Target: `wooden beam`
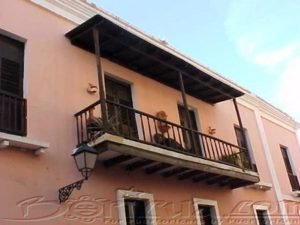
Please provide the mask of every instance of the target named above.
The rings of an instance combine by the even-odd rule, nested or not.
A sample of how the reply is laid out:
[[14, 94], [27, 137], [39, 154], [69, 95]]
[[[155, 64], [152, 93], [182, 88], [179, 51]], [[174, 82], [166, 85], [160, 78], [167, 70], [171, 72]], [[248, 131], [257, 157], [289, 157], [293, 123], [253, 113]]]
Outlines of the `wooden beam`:
[[101, 112], [101, 116], [103, 123], [103, 127], [104, 131], [106, 131], [108, 127], [108, 122], [106, 104], [105, 100], [104, 83], [104, 79], [102, 66], [101, 61], [100, 45], [99, 40], [99, 30], [94, 27], [93, 30], [93, 38], [94, 42], [95, 54], [97, 68], [98, 84], [99, 92], [100, 108]]
[[252, 184], [254, 184], [248, 181], [240, 180], [238, 181], [237, 181], [231, 184], [230, 187], [232, 189], [234, 189], [246, 186]]
[[[167, 76], [173, 75], [174, 77], [174, 71], [173, 71], [169, 69], [166, 69], [160, 72], [155, 74], [156, 77], [161, 77], [161, 75], [164, 79], [166, 75]], [[172, 78], [174, 81], [175, 79], [178, 80], [176, 78]]]
[[155, 162], [156, 161], [151, 160], [144, 159], [137, 161], [127, 165], [125, 167], [126, 170], [131, 171], [135, 170], [139, 168], [141, 168], [145, 166], [149, 165]]
[[213, 104], [217, 103], [226, 99], [226, 96], [218, 95], [220, 96], [217, 96], [205, 99], [207, 100], [207, 101], [212, 103]]
[[235, 180], [235, 178], [229, 177], [227, 177], [227, 179], [220, 180], [218, 183], [218, 185], [222, 187], [226, 186], [230, 186], [229, 185], [233, 180]]
[[180, 167], [185, 167], [190, 169], [197, 170], [213, 174], [218, 174], [235, 178], [247, 180], [254, 182], [258, 182], [259, 180], [258, 176], [250, 174], [246, 172], [239, 172], [232, 170], [230, 170], [223, 168], [224, 164], [220, 162], [220, 168], [211, 166], [207, 164], [203, 164], [198, 162], [194, 162], [173, 157], [169, 155], [160, 154], [156, 153], [134, 146], [129, 146], [125, 145], [120, 142], [110, 141], [106, 141], [99, 145], [105, 145], [107, 150], [112, 151], [118, 152], [123, 155], [132, 155], [136, 157], [147, 159], [163, 163], [167, 163], [169, 165]]
[[171, 166], [170, 164], [164, 163], [161, 163], [157, 164], [151, 167], [145, 169], [145, 173], [148, 174], [152, 174], [164, 169], [165, 169]]
[[120, 155], [104, 161], [103, 164], [106, 168], [107, 166], [107, 168], [115, 165], [128, 160], [133, 158], [133, 156], [127, 155]]
[[206, 180], [206, 183], [210, 185], [221, 182], [221, 181], [225, 179], [225, 180], [229, 178], [225, 176], [220, 176], [222, 175], [214, 177], [213, 177], [210, 179]]
[[[188, 121], [188, 127], [191, 131], [193, 129], [192, 122], [189, 111], [188, 106], [186, 95], [183, 78], [181, 72], [178, 72], [179, 78], [180, 87], [182, 96], [182, 99], [185, 111], [186, 117]], [[190, 131], [188, 132], [191, 140], [192, 149], [196, 152], [196, 154], [200, 155], [199, 149], [196, 148], [197, 144], [196, 146], [197, 141], [196, 143], [194, 132]]]
[[205, 173], [193, 179], [193, 182], [198, 182], [202, 181], [201, 182], [212, 178], [220, 175], [217, 174]]
[[151, 63], [144, 67], [143, 70], [146, 71], [150, 69], [152, 70], [153, 69], [157, 67], [158, 66], [159, 66], [161, 65], [157, 62], [153, 62], [155, 63]]
[[[195, 74], [192, 75], [185, 72], [176, 66], [171, 65], [166, 62], [165, 61], [160, 59], [156, 56], [153, 56], [144, 52], [136, 47], [137, 46], [129, 46], [129, 43], [124, 42], [124, 40], [121, 40], [117, 38], [112, 35], [106, 33], [105, 35], [109, 37], [115, 41], [121, 44], [126, 46], [130, 49], [139, 53], [143, 55], [168, 67], [183, 74], [183, 75], [188, 77], [196, 81], [201, 83], [206, 86], [220, 93], [221, 93], [230, 98], [235, 97], [223, 91], [218, 89], [213, 86], [202, 81], [199, 77], [199, 75], [195, 75]], [[202, 71], [201, 71], [201, 72], [205, 73]]]
[[188, 170], [188, 168], [182, 168], [178, 167], [180, 168], [175, 168], [171, 170], [164, 172], [162, 174], [163, 177], [169, 177], [174, 175], [179, 174]]
[[123, 53], [124, 53], [124, 51], [128, 48], [124, 47], [121, 47], [119, 48], [112, 53], [113, 56], [116, 57]]
[[[247, 140], [244, 127], [243, 126], [239, 110], [237, 103], [235, 98], [233, 98], [234, 107], [236, 112], [239, 124], [240, 130], [241, 128], [243, 138], [245, 142], [246, 144], [247, 142]], [[253, 165], [249, 152], [249, 151], [247, 146], [246, 153], [246, 154], [248, 158], [250, 167], [253, 171]]]
[[196, 170], [192, 170], [192, 171], [187, 172], [178, 176], [177, 179], [180, 180], [184, 180], [195, 176], [201, 174], [201, 172]]

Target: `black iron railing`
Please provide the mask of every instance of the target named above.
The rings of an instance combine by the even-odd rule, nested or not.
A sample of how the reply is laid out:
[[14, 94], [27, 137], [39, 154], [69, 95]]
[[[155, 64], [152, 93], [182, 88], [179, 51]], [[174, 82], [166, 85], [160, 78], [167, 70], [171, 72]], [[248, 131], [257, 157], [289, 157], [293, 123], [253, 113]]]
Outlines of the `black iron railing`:
[[296, 175], [289, 173], [288, 174], [288, 175], [293, 192], [294, 191], [300, 191], [300, 187], [298, 179]]
[[13, 95], [2, 92], [0, 92], [0, 132], [2, 132], [19, 135], [24, 136], [26, 135], [26, 99], [21, 98]]
[[77, 129], [78, 145], [89, 142], [105, 133], [111, 133], [129, 139], [163, 148], [185, 154], [213, 161], [221, 162], [225, 164], [229, 164], [244, 169], [251, 169], [249, 158], [247, 153], [247, 149], [238, 146], [217, 138], [192, 130], [171, 122], [160, 119], [154, 116], [114, 102], [106, 100], [106, 104], [108, 121], [108, 125], [105, 129], [98, 109], [99, 101], [89, 106], [75, 114]]

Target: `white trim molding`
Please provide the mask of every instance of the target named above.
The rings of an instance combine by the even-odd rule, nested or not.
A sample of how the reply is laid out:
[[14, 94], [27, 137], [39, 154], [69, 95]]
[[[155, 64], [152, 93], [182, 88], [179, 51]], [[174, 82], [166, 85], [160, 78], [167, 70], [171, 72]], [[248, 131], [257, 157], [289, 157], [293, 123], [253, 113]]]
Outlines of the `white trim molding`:
[[215, 215], [215, 216], [217, 223], [214, 222], [213, 224], [216, 225], [221, 225], [220, 215], [219, 212], [218, 205], [217, 201], [205, 199], [195, 198], [193, 198], [195, 214], [197, 222], [197, 225], [204, 225], [200, 223], [202, 222], [201, 221], [199, 209], [198, 205], [204, 205], [213, 207]]
[[272, 183], [260, 181], [261, 182], [256, 183], [252, 185], [247, 186], [248, 188], [252, 188], [258, 190], [264, 191], [268, 191], [273, 187]]
[[296, 197], [300, 197], [300, 191], [298, 190], [294, 191], [293, 190], [291, 194], [292, 196], [298, 198]]
[[285, 225], [290, 225], [288, 220], [287, 217], [287, 210], [285, 205], [283, 201], [283, 197], [281, 192], [280, 183], [276, 173], [276, 170], [274, 162], [272, 158], [271, 150], [270, 149], [267, 139], [265, 130], [263, 125], [261, 113], [258, 109], [254, 109], [256, 123], [260, 139], [264, 152], [268, 168], [271, 176], [272, 182], [274, 189], [275, 195], [277, 199], [282, 218], [283, 218], [284, 222]]
[[293, 132], [296, 132], [298, 128], [299, 130], [300, 128], [300, 124], [287, 114], [283, 112], [279, 109], [260, 98], [252, 93], [249, 93], [237, 99], [238, 103], [252, 110], [258, 109], [260, 113], [263, 118], [267, 119], [276, 124]]
[[126, 225], [125, 200], [124, 202], [125, 199], [129, 199], [144, 200], [146, 204], [145, 203], [146, 208], [145, 210], [147, 222], [147, 225], [157, 225], [156, 218], [155, 205], [153, 195], [149, 193], [140, 192], [136, 192], [127, 190], [117, 190], [118, 213], [119, 215], [119, 225]]
[[46, 149], [50, 147], [49, 143], [36, 140], [26, 137], [19, 136], [0, 132], [0, 149], [6, 149], [4, 148], [14, 147], [25, 151], [29, 151], [28, 150], [33, 152], [37, 155], [39, 155], [45, 152]]
[[272, 225], [272, 222], [271, 217], [269, 211], [269, 207], [265, 205], [253, 205], [253, 208], [256, 221], [257, 225], [260, 225], [259, 222], [257, 214], [257, 210], [261, 210], [266, 211], [268, 219], [270, 223], [268, 224]]

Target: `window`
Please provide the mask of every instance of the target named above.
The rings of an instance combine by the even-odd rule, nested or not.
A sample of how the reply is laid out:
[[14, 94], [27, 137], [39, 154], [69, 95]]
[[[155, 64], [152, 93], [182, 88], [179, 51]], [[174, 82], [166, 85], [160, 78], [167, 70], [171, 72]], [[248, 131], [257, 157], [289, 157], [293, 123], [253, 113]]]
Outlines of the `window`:
[[267, 206], [259, 205], [255, 205], [253, 206], [256, 218], [257, 225], [271, 225], [271, 222], [269, 217], [268, 208]]
[[280, 146], [280, 147], [282, 154], [284, 162], [289, 179], [291, 186], [293, 191], [300, 190], [300, 187], [298, 179], [293, 170], [292, 165], [290, 161], [287, 148], [283, 146]]
[[126, 221], [127, 225], [147, 225], [146, 221], [145, 208], [145, 203], [143, 200], [139, 200], [125, 199], [125, 203]]
[[132, 110], [133, 106], [131, 88], [129, 84], [119, 81], [110, 77], [106, 76], [105, 79], [106, 96], [107, 100], [112, 101], [107, 104], [108, 115], [110, 122], [115, 124], [115, 128], [114, 132], [125, 137], [133, 138], [137, 139], [138, 137], [137, 127], [135, 117], [134, 111]]
[[20, 135], [26, 135], [26, 102], [23, 98], [23, 78], [24, 56], [24, 40], [14, 35], [0, 29], [0, 97], [0, 131]]
[[[193, 133], [192, 134], [186, 130], [184, 131], [183, 132], [183, 140], [186, 147], [189, 151], [193, 153], [197, 153], [200, 155], [202, 155], [202, 150], [200, 142], [199, 137], [197, 134]], [[184, 107], [178, 104], [178, 109], [180, 122], [181, 126], [188, 128], [189, 127], [188, 122], [188, 118]], [[198, 129], [196, 115], [195, 111], [191, 109], [188, 109], [189, 115], [190, 116], [192, 129], [197, 131]], [[194, 145], [193, 147], [193, 143], [194, 140]], [[193, 137], [193, 141], [192, 140]]]
[[13, 39], [0, 34], [0, 72], [1, 70], [0, 79], [0, 90], [9, 94], [21, 97], [23, 96], [23, 69], [24, 47], [24, 43], [22, 43]]
[[216, 201], [202, 199], [194, 198], [194, 205], [196, 214], [197, 224], [198, 225], [218, 225], [220, 224], [219, 217], [218, 206]]
[[139, 192], [135, 192], [123, 190], [117, 190], [118, 203], [119, 213], [120, 225], [156, 225], [155, 214], [155, 208], [154, 204], [153, 195], [147, 193]]
[[[249, 139], [248, 134], [248, 132], [246, 128], [244, 128], [245, 138], [244, 137], [242, 130], [239, 126], [235, 125], [234, 127], [237, 140], [238, 145], [239, 147], [247, 149], [249, 153], [250, 159], [248, 160], [247, 161], [248, 155], [246, 153], [240, 156], [243, 157], [242, 160], [244, 167], [249, 168], [252, 166], [252, 167], [256, 172], [257, 170], [256, 165], [255, 163], [253, 154]], [[248, 161], [250, 160], [250, 162]]]

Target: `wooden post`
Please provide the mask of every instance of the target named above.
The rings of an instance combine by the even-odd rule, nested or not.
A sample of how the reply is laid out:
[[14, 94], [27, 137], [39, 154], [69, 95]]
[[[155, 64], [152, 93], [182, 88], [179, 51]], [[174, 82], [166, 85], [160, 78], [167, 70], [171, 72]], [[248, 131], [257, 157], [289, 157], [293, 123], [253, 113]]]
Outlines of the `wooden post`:
[[[233, 98], [233, 101], [234, 105], [238, 120], [239, 126], [241, 130], [243, 138], [246, 144], [247, 144], [247, 140], [244, 128], [242, 122], [240, 114], [236, 100], [236, 98]], [[252, 161], [250, 156], [248, 147], [247, 145], [246, 153], [249, 160], [250, 168], [253, 169]]]
[[[182, 73], [180, 72], [178, 72], [179, 76], [180, 85], [182, 97], [184, 107], [185, 111], [188, 121], [188, 129], [192, 130], [192, 121], [190, 116], [187, 102], [185, 89], [183, 80]], [[200, 153], [200, 149], [196, 149], [197, 145], [196, 146], [195, 136], [193, 132], [191, 131], [189, 131], [190, 135], [191, 143], [192, 146], [191, 147], [195, 149], [195, 153], [199, 155], [201, 155]]]
[[97, 69], [98, 80], [99, 92], [100, 107], [102, 120], [103, 120], [103, 128], [105, 132], [108, 125], [107, 111], [106, 102], [104, 89], [104, 85], [103, 72], [101, 62], [100, 46], [99, 39], [99, 31], [95, 26], [93, 29], [93, 35], [95, 52]]

